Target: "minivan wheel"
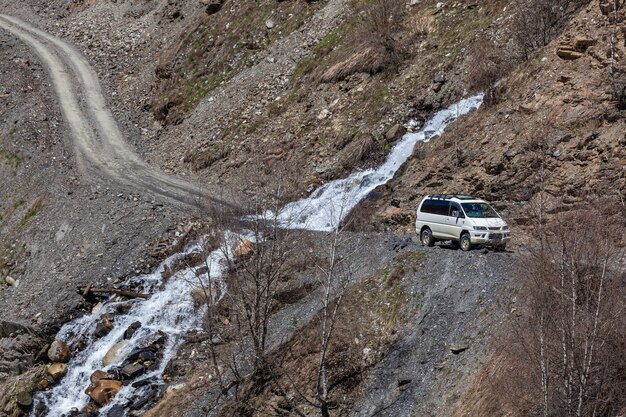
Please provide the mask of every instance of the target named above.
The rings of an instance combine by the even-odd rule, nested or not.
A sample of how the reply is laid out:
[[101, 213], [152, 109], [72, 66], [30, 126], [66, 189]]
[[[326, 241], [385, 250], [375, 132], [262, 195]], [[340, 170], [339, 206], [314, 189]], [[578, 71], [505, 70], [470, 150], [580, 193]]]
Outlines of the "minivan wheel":
[[432, 235], [432, 231], [428, 228], [426, 226], [421, 232], [420, 237], [422, 244], [426, 246], [431, 247], [434, 245], [435, 241]]
[[469, 233], [465, 232], [460, 237], [460, 246], [463, 251], [467, 251], [471, 250], [472, 246], [471, 239]]

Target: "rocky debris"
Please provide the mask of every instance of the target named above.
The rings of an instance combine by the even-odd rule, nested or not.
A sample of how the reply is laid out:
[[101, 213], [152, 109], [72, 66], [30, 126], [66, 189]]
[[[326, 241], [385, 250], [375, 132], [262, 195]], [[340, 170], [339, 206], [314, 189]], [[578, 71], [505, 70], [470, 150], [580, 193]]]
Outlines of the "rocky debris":
[[41, 350], [44, 342], [35, 332], [32, 328], [18, 323], [4, 321], [0, 321], [0, 381], [10, 376], [17, 375], [24, 372], [32, 366], [38, 358], [38, 354]]
[[597, 40], [578, 36], [562, 41], [558, 47], [556, 52], [559, 57], [566, 60], [574, 60], [579, 58], [583, 56], [586, 52], [588, 48], [596, 44]]
[[48, 375], [54, 379], [52, 380], [57, 380], [64, 376], [67, 372], [68, 368], [67, 364], [63, 363], [54, 363], [48, 367], [47, 370]]
[[69, 362], [71, 355], [70, 350], [68, 346], [65, 342], [59, 340], [55, 340], [51, 345], [47, 353], [50, 360], [54, 363], [65, 363]]
[[599, 6], [600, 10], [603, 15], [608, 16], [615, 12], [616, 5], [618, 10], [623, 6], [624, 2], [621, 0], [599, 0]]

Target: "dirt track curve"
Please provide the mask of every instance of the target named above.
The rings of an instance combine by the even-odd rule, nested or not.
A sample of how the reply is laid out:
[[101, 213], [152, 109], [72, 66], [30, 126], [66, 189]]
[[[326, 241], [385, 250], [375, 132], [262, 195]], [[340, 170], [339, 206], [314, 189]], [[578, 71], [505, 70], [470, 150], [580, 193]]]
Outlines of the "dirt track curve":
[[105, 177], [127, 188], [150, 193], [175, 202], [193, 206], [199, 203], [213, 203], [235, 205], [234, 199], [221, 187], [195, 184], [166, 174], [143, 161], [125, 141], [117, 124], [108, 108], [100, 87], [97, 75], [83, 55], [67, 43], [36, 28], [17, 18], [0, 14], [0, 28], [9, 32], [33, 49], [47, 68], [59, 99], [59, 103], [72, 134], [75, 153], [79, 168], [86, 174], [99, 178]]

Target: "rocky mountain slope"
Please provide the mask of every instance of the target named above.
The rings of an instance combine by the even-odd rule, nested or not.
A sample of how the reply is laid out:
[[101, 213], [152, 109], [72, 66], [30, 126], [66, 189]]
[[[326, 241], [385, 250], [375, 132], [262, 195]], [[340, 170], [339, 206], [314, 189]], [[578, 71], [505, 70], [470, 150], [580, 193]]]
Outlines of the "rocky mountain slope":
[[[304, 196], [319, 185], [357, 169], [379, 164], [406, 129], [417, 129], [433, 112], [486, 87], [493, 93], [484, 107], [451, 126], [444, 135], [422, 144], [392, 181], [378, 189], [354, 211], [352, 229], [384, 244], [366, 244], [362, 258], [378, 258], [352, 290], [334, 357], [339, 377], [337, 415], [448, 415], [463, 408], [455, 404], [490, 348], [492, 331], [509, 307], [513, 254], [460, 253], [443, 248], [428, 252], [388, 234], [410, 233], [416, 203], [428, 192], [468, 192], [492, 201], [515, 226], [516, 244], [530, 239], [524, 232], [540, 205], [549, 215], [582, 208], [598, 197], [624, 212], [626, 118], [615, 95], [623, 86], [625, 5], [615, 11], [607, 1], [568, 2], [544, 39], [529, 50], [520, 49], [520, 8], [513, 2], [502, 0], [440, 2], [436, 1], [260, 0], [193, 1], [171, 0], [29, 0], [21, 2], [0, 1], [0, 12], [15, 15], [77, 46], [97, 71], [108, 103], [128, 142], [143, 159], [166, 172], [259, 197], [281, 183], [285, 201]], [[0, 310], [8, 324], [0, 323], [0, 416], [19, 414], [14, 405], [17, 376], [42, 359], [38, 352], [66, 320], [89, 308], [75, 289], [91, 281], [104, 286], [137, 272], [151, 270], [162, 257], [163, 242], [198, 233], [185, 219], [208, 216], [105, 181], [95, 182], [83, 177], [74, 157], [68, 130], [44, 67], [30, 49], [3, 31], [0, 35], [0, 174]], [[149, 415], [204, 415], [208, 411], [206, 355], [195, 356], [207, 346], [190, 339], [171, 366], [170, 391]], [[285, 361], [285, 369], [304, 378], [317, 353], [304, 349], [315, 335], [315, 319], [302, 324], [274, 353]], [[256, 415], [295, 415], [271, 384], [259, 384], [250, 396]], [[312, 319], [316, 313], [312, 296], [280, 311]], [[402, 301], [391, 307], [375, 295], [381, 291]], [[408, 269], [391, 284], [385, 283], [400, 264]], [[363, 335], [352, 335], [351, 323], [369, 330]], [[286, 386], [293, 377], [284, 372], [278, 379]], [[280, 331], [294, 326], [284, 317]]]

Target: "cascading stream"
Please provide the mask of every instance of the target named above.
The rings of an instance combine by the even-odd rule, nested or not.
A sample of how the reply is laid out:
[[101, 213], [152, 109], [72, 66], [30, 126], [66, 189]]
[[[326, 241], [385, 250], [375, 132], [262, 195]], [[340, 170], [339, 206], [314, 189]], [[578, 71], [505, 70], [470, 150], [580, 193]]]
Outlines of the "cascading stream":
[[[84, 391], [90, 383], [90, 377], [95, 370], [109, 371], [120, 365], [131, 352], [152, 339], [165, 336], [157, 366], [122, 386], [120, 390], [100, 412], [104, 417], [112, 408], [122, 406], [145, 394], [146, 387], [153, 383], [162, 384], [163, 372], [187, 333], [201, 326], [202, 312], [198, 312], [192, 300], [191, 289], [198, 286], [202, 280], [203, 285], [211, 285], [215, 294], [224, 295], [227, 286], [221, 278], [226, 268], [226, 259], [232, 256], [233, 243], [251, 237], [231, 232], [225, 232], [225, 250], [219, 248], [209, 253], [203, 266], [182, 269], [165, 281], [162, 273], [175, 262], [192, 253], [204, 254], [204, 241], [199, 242], [168, 258], [151, 274], [135, 276], [127, 284], [138, 284], [152, 296], [146, 300], [118, 301], [113, 297], [98, 310], [67, 323], [59, 332], [56, 338], [72, 345], [78, 343], [81, 338], [88, 341], [86, 347], [76, 352], [68, 365], [68, 373], [54, 389], [37, 394], [35, 402], [45, 405], [47, 417], [56, 417], [69, 413], [72, 408], [80, 410], [88, 404], [90, 398]], [[418, 132], [406, 134], [392, 149], [386, 160], [380, 167], [356, 172], [345, 178], [326, 183], [304, 199], [287, 204], [278, 215], [281, 225], [286, 228], [325, 231], [334, 230], [356, 205], [377, 187], [392, 179], [397, 171], [410, 156], [416, 143], [441, 135], [447, 126], [458, 117], [477, 109], [481, 104], [484, 95], [480, 94], [463, 100], [435, 114]], [[97, 339], [93, 336], [96, 325], [106, 313], [114, 314], [114, 327], [108, 334]], [[115, 346], [120, 347], [112, 362], [105, 366], [103, 362], [105, 355]], [[142, 323], [137, 331], [124, 342], [124, 334], [130, 325], [137, 322]], [[126, 304], [127, 312], [117, 313], [122, 304]]]

